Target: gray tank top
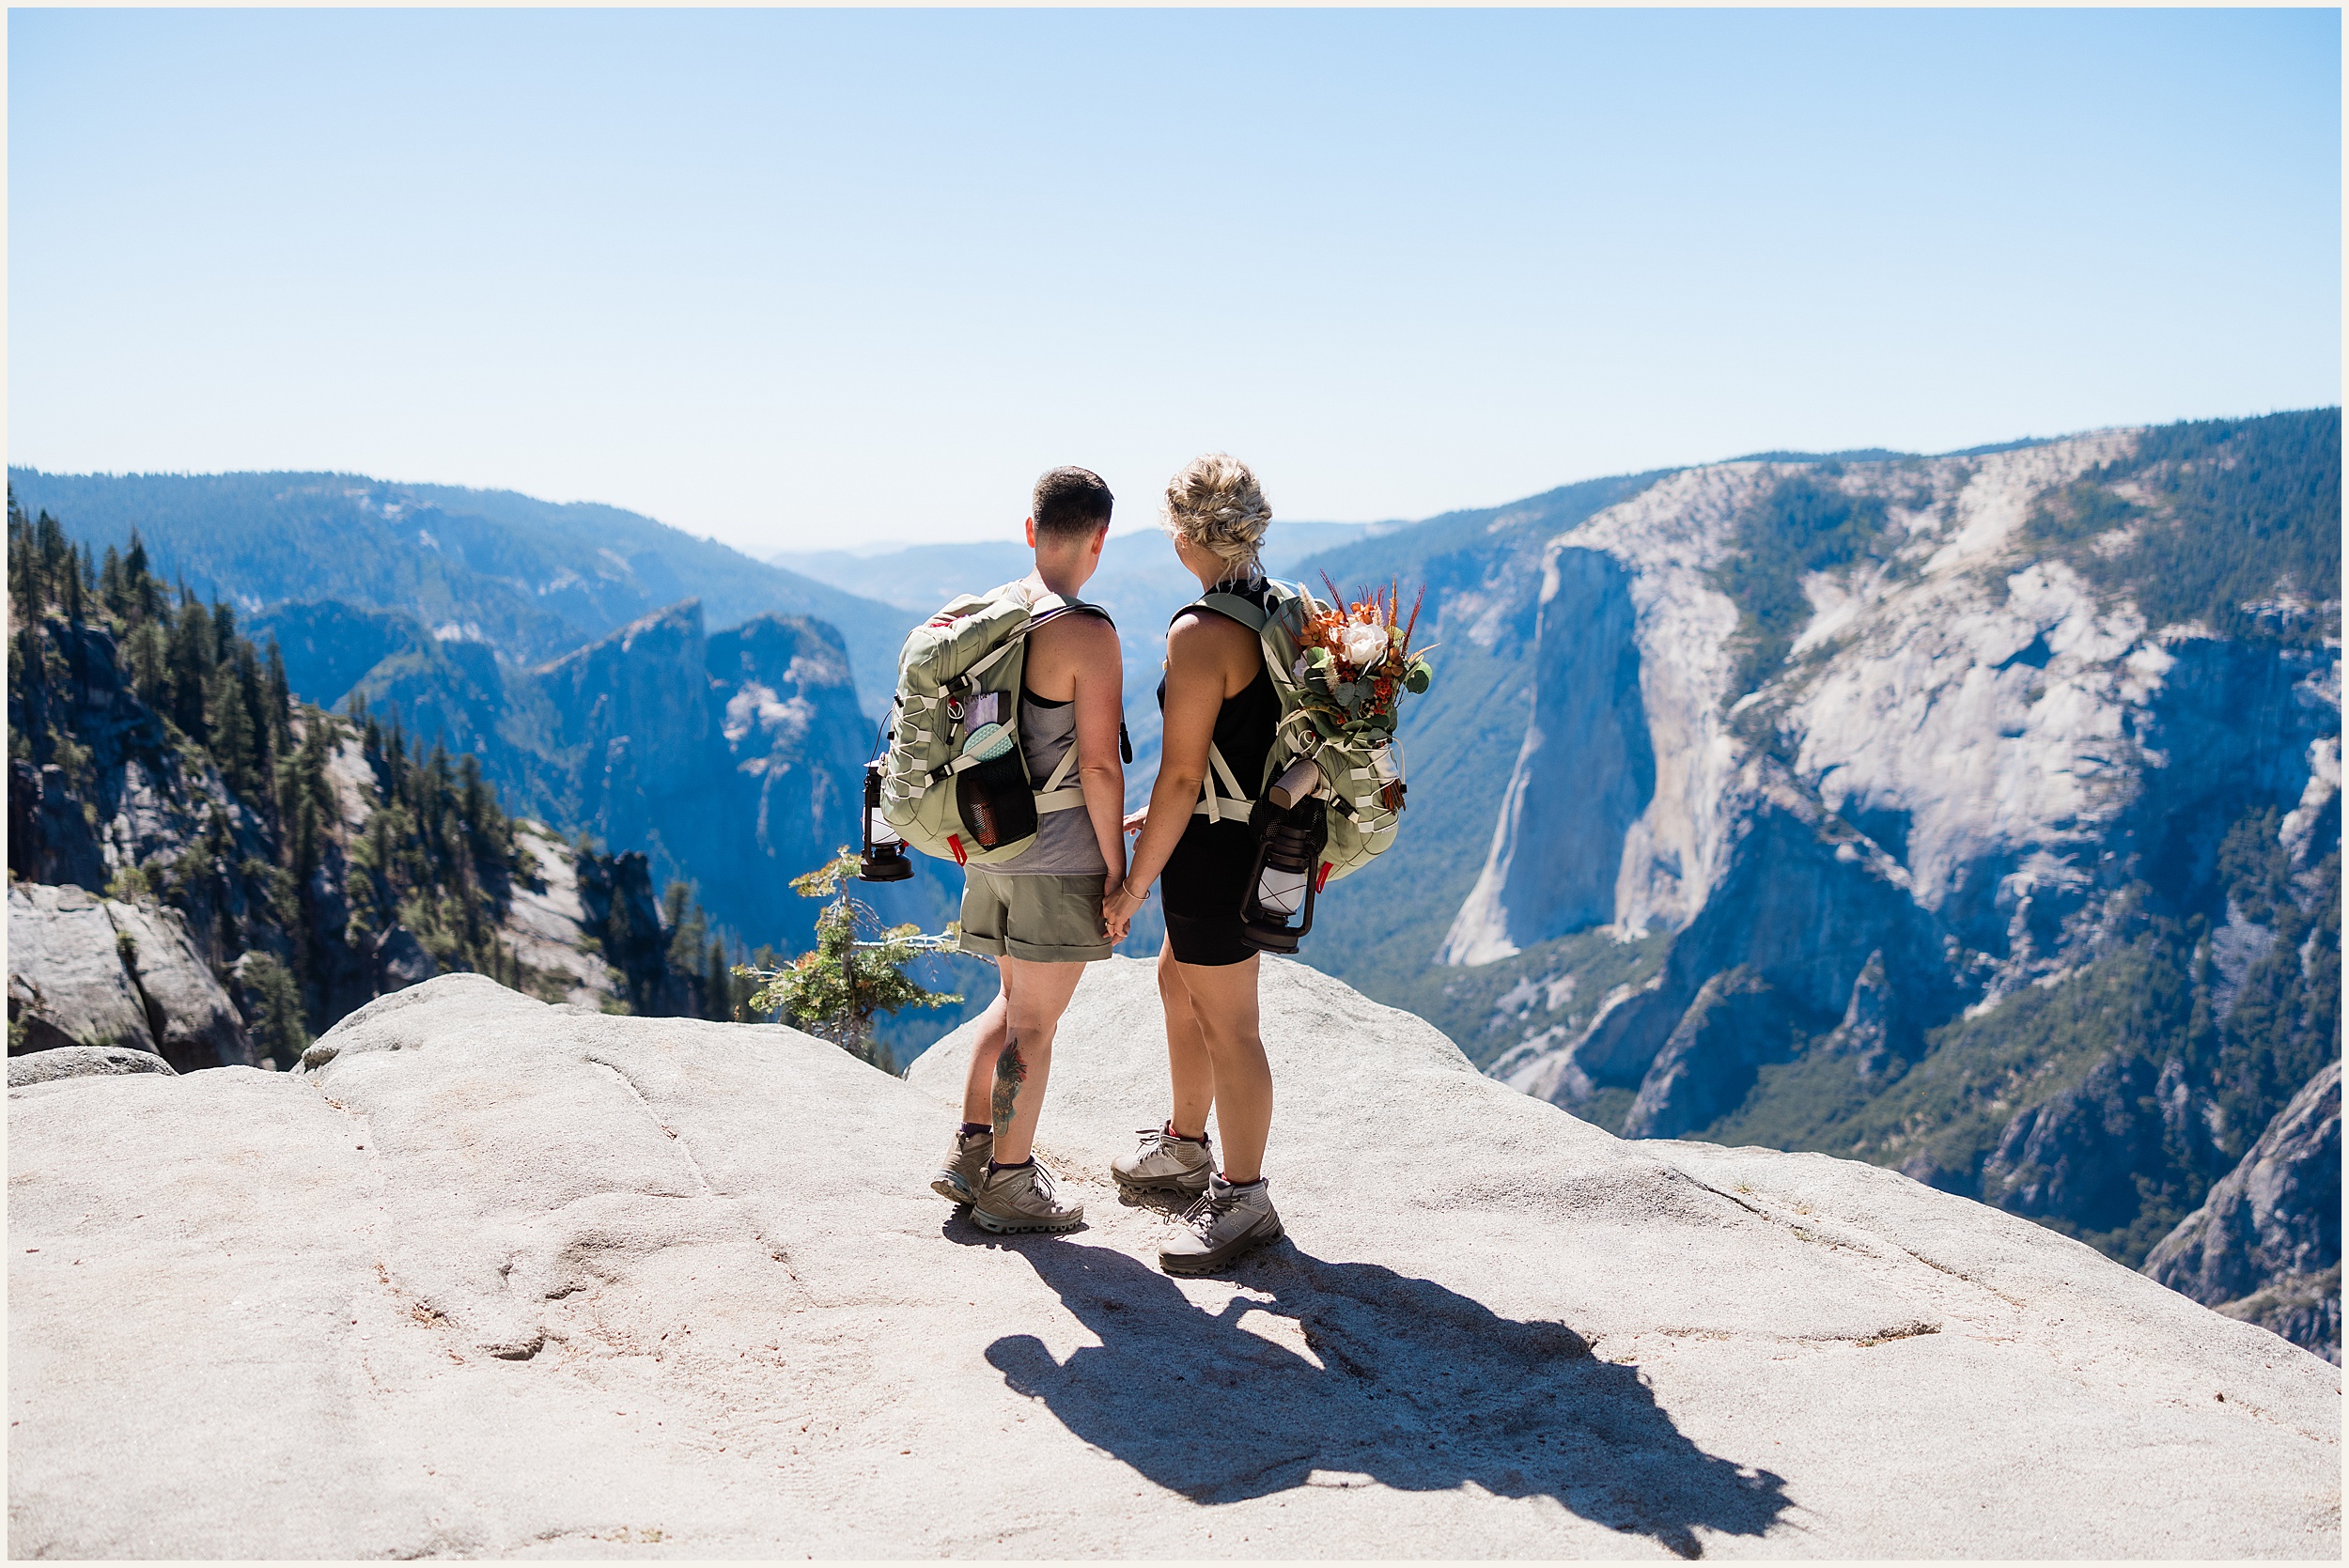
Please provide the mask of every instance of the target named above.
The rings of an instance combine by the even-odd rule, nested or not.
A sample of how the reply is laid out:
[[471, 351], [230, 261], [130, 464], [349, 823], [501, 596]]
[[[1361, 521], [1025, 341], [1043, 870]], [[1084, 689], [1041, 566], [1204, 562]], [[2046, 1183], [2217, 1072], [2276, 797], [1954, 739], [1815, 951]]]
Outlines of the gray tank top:
[[[992, 873], [1010, 875], [1106, 876], [1106, 867], [1089, 811], [1081, 805], [1066, 810], [1039, 814], [1036, 838], [1030, 847], [1013, 860], [986, 867]], [[1020, 747], [1033, 786], [1041, 790], [1076, 741], [1075, 702], [1047, 706], [1022, 688], [1019, 712]], [[1075, 787], [1079, 779], [1073, 767], [1063, 787]]]

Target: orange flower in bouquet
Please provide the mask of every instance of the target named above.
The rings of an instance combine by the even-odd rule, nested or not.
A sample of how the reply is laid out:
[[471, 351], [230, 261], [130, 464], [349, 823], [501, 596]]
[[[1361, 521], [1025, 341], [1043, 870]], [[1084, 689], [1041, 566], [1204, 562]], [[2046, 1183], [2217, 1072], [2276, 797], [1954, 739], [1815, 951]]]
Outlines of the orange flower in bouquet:
[[1306, 625], [1299, 638], [1301, 652], [1291, 673], [1302, 691], [1302, 706], [1326, 739], [1347, 734], [1360, 737], [1392, 735], [1399, 694], [1424, 692], [1432, 679], [1432, 667], [1411, 643], [1424, 591], [1418, 593], [1408, 617], [1399, 613], [1399, 590], [1393, 585], [1361, 591], [1361, 597], [1349, 601], [1325, 574], [1330, 600], [1326, 604], [1307, 595]]

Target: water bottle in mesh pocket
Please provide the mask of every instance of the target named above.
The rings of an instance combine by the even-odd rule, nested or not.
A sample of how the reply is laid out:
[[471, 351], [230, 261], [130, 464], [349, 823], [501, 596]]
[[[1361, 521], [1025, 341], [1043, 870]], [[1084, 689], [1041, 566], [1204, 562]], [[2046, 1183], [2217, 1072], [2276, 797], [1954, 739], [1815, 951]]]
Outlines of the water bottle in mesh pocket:
[[963, 754], [982, 759], [956, 774], [957, 805], [981, 848], [992, 848], [1034, 835], [1038, 823], [1034, 787], [1013, 731], [990, 723], [972, 732]]

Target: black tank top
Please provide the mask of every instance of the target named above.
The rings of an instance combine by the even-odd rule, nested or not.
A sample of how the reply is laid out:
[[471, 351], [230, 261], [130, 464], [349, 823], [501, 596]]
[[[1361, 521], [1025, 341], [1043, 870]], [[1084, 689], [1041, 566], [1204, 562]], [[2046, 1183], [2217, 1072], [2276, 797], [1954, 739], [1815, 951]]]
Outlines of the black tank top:
[[[1261, 654], [1255, 678], [1239, 692], [1222, 699], [1211, 737], [1242, 789], [1252, 798], [1262, 786], [1262, 773], [1272, 746], [1280, 716], [1279, 700], [1268, 671], [1261, 666]], [[1263, 607], [1269, 591], [1264, 578], [1255, 578], [1236, 585], [1228, 584], [1217, 590]], [[1167, 685], [1163, 675], [1157, 689], [1157, 700], [1163, 714]], [[1208, 606], [1187, 606], [1184, 614], [1193, 610], [1221, 614]], [[1219, 795], [1228, 793], [1220, 779], [1215, 782]]]
[[[1226, 810], [1221, 822], [1194, 814], [1160, 877], [1167, 911], [1199, 918], [1229, 917], [1235, 924], [1255, 846], [1243, 811], [1237, 818]], [[1242, 789], [1252, 799], [1263, 786], [1263, 772], [1272, 746], [1280, 716], [1280, 702], [1269, 675], [1261, 665], [1255, 676], [1240, 692], [1223, 698], [1212, 733], [1213, 741]], [[1268, 589], [1262, 578], [1217, 590], [1262, 606]], [[1158, 701], [1163, 713], [1166, 686], [1163, 676], [1158, 688]], [[1229, 794], [1221, 779], [1214, 782], [1219, 798]]]

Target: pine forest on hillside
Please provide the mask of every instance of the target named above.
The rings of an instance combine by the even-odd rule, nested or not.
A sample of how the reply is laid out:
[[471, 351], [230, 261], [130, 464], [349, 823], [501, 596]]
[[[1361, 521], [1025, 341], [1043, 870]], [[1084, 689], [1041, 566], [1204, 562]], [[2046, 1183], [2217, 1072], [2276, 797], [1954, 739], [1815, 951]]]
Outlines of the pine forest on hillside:
[[[10, 880], [75, 882], [121, 902], [158, 904], [179, 911], [236, 1000], [257, 1055], [290, 1067], [313, 1036], [376, 994], [381, 965], [405, 961], [406, 974], [467, 970], [554, 1000], [561, 989], [521, 960], [502, 925], [517, 888], [539, 870], [474, 755], [456, 757], [363, 709], [336, 717], [291, 697], [277, 645], [260, 649], [239, 632], [235, 609], [160, 580], [138, 536], [95, 561], [45, 512], [27, 520], [9, 497]], [[590, 940], [611, 966], [614, 1010], [737, 1017], [749, 990], [683, 883], [654, 903], [642, 855], [599, 856], [583, 839], [574, 853]], [[132, 797], [149, 835], [109, 869], [99, 837]], [[338, 753], [355, 753], [359, 818], [351, 822], [334, 775]], [[11, 1049], [20, 1046], [12, 994]]]

